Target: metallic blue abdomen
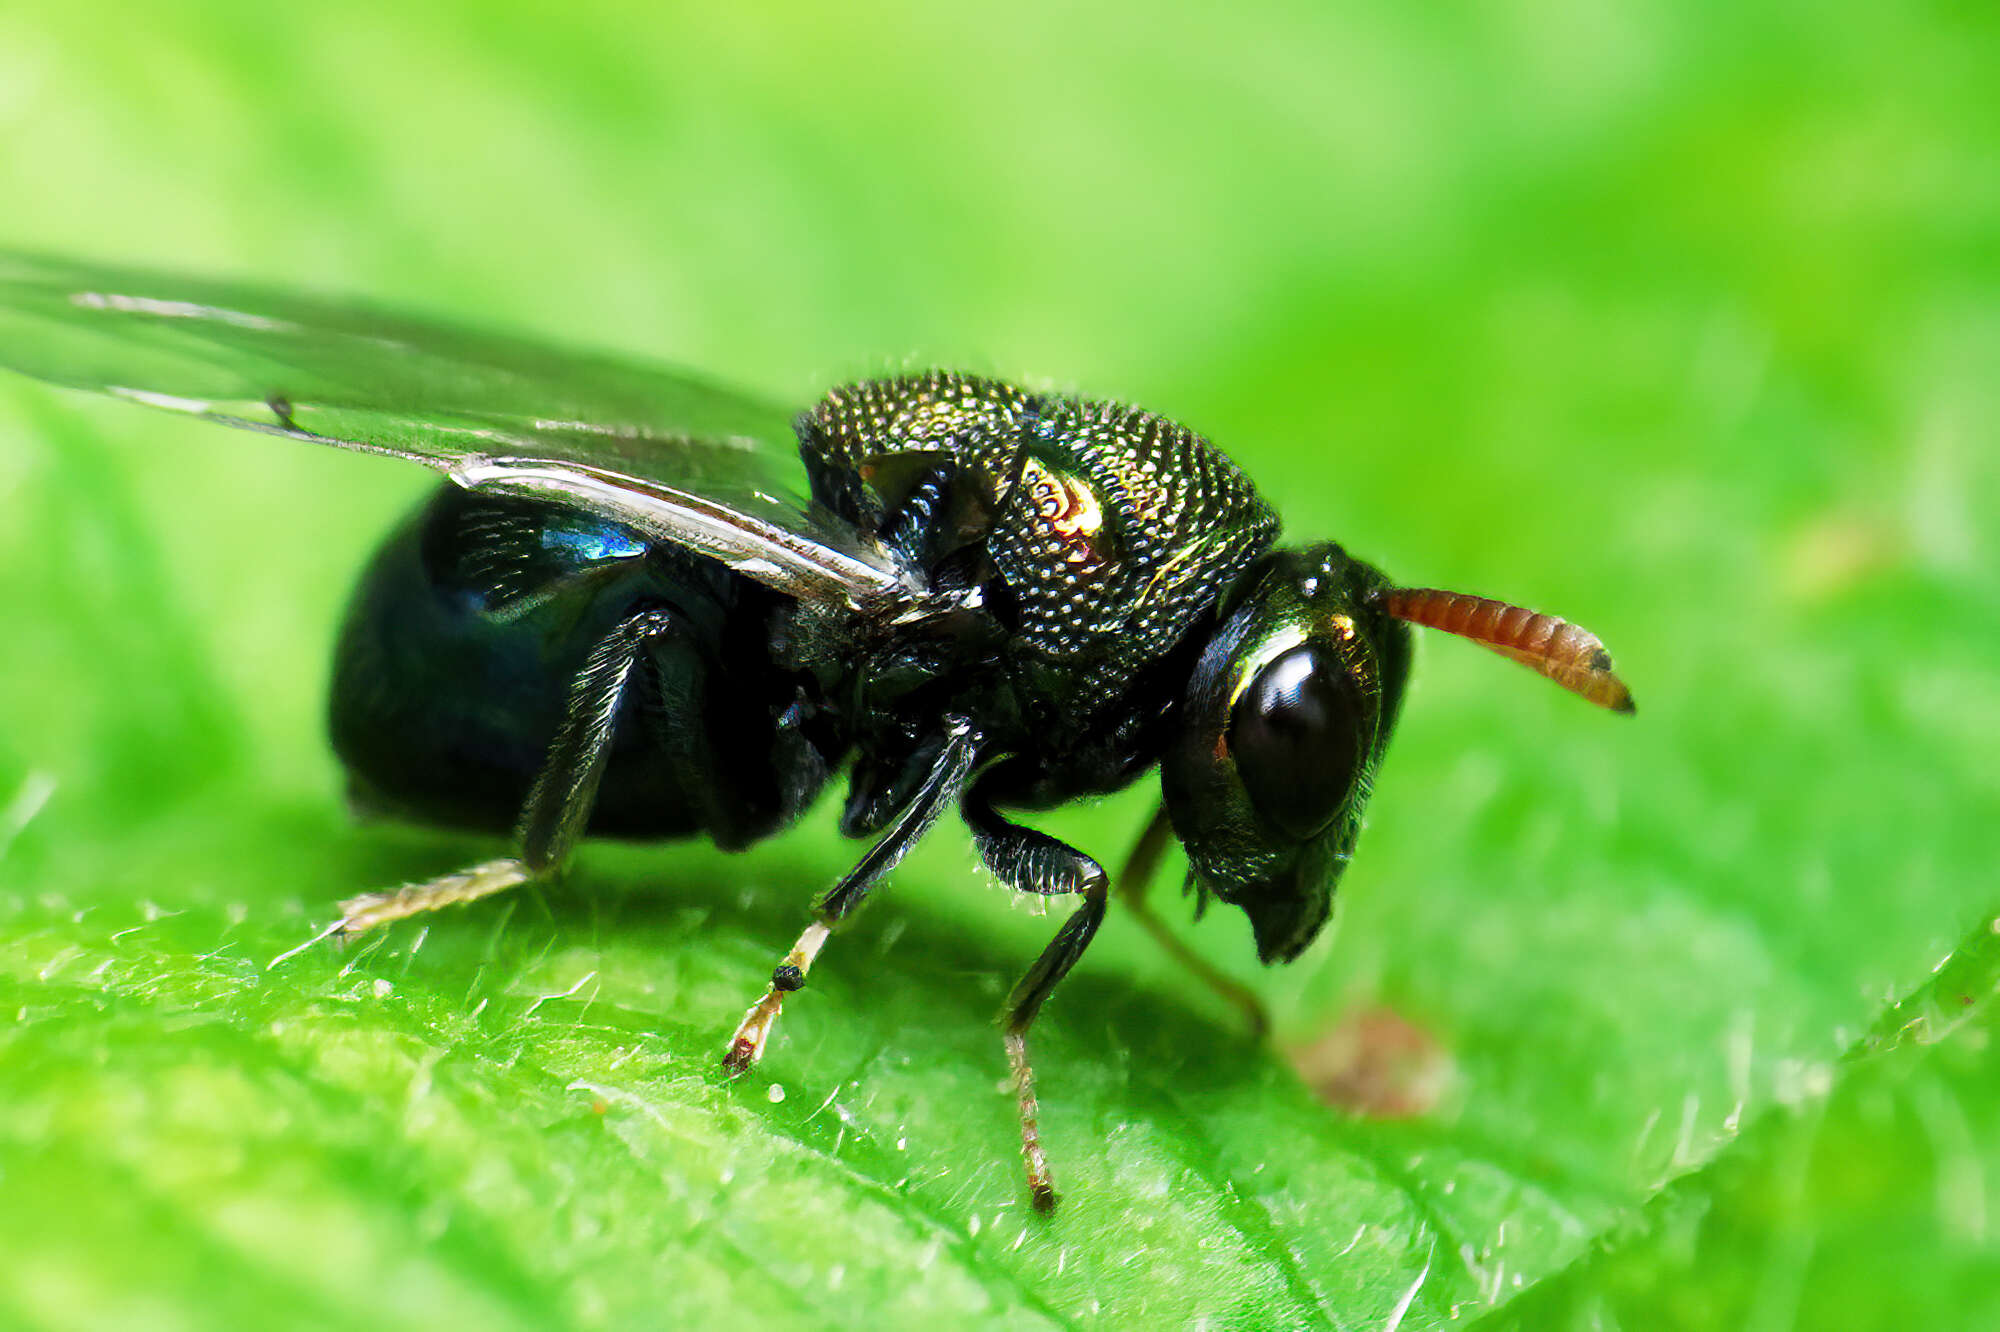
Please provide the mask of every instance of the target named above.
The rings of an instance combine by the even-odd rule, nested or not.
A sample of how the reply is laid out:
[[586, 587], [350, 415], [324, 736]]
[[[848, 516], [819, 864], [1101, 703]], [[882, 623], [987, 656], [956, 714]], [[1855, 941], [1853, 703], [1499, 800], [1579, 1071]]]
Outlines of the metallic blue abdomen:
[[600, 518], [534, 501], [476, 495], [447, 485], [388, 539], [363, 576], [338, 644], [330, 722], [336, 750], [350, 771], [358, 804], [429, 822], [504, 832], [517, 819], [592, 650], [631, 616], [649, 610], [669, 610], [674, 632], [648, 642], [634, 687], [618, 711], [611, 753], [587, 831], [612, 836], [662, 838], [707, 834], [724, 847], [741, 846], [787, 823], [815, 794], [845, 744], [839, 728], [814, 702], [809, 681], [773, 666], [770, 643], [784, 600], [705, 558], [651, 541]]

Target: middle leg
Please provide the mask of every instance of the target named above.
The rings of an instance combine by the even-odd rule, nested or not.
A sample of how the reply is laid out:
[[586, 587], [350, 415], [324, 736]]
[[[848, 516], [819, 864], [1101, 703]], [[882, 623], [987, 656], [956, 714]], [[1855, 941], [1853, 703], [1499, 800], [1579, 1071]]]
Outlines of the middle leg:
[[899, 862], [965, 787], [976, 759], [977, 737], [968, 723], [955, 721], [919, 789], [861, 861], [818, 902], [813, 920], [773, 972], [767, 991], [746, 1013], [732, 1037], [724, 1057], [724, 1067], [732, 1074], [744, 1073], [760, 1059], [787, 994], [803, 988], [810, 968], [834, 928], [862, 904], [873, 885]]

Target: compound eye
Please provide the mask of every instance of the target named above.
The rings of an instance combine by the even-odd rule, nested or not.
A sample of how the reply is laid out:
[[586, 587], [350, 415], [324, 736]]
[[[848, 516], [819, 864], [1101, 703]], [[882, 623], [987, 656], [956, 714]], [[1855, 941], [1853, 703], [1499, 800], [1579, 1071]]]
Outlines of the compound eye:
[[1310, 840], [1334, 821], [1350, 797], [1362, 759], [1364, 704], [1350, 675], [1312, 645], [1290, 650], [1264, 667], [1238, 699], [1232, 711], [1227, 739], [1244, 787], [1260, 815], [1284, 833], [1300, 841]]

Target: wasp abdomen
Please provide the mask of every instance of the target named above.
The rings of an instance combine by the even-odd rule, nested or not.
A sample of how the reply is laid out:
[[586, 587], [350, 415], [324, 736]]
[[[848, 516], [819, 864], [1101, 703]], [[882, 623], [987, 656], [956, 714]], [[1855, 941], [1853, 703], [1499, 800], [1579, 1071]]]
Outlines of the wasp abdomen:
[[595, 649], [636, 614], [662, 625], [635, 654], [633, 686], [622, 698], [588, 831], [612, 836], [666, 838], [706, 834], [724, 846], [740, 846], [780, 827], [819, 788], [841, 742], [797, 725], [799, 681], [771, 662], [768, 625], [777, 598], [711, 560], [639, 537], [614, 523], [535, 500], [476, 495], [448, 485], [386, 541], [361, 580], [337, 648], [331, 703], [332, 738], [361, 802], [391, 813], [468, 828], [503, 831], [514, 826]]

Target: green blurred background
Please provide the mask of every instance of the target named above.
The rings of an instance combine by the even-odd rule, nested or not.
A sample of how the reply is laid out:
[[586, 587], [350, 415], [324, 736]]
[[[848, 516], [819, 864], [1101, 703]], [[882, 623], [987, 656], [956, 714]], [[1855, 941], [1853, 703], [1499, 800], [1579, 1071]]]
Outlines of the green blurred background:
[[[820, 6], [70, 4], [0, 8], [0, 244], [324, 290], [678, 362], [791, 402], [869, 372], [944, 363], [1146, 404], [1209, 433], [1260, 482], [1298, 536], [1332, 535], [1401, 579], [1512, 597], [1586, 622], [1615, 649], [1642, 713], [1611, 720], [1467, 646], [1430, 641], [1331, 936], [1294, 967], [1257, 976], [1287, 1043], [1404, 1028], [1428, 1059], [1346, 1067], [1332, 1107], [1116, 919], [1037, 1032], [1047, 1133], [1067, 1202], [1046, 1224], [1024, 1206], [991, 1011], [1058, 919], [1010, 906], [942, 828], [826, 961], [750, 1086], [718, 1078], [720, 1043], [820, 887], [852, 858], [827, 809], [753, 854], [593, 846], [566, 888], [264, 970], [344, 896], [490, 854], [489, 843], [347, 822], [320, 724], [327, 649], [352, 571], [425, 480], [383, 465], [0, 382], [0, 1325], [617, 1327], [774, 1317], [808, 1325], [950, 1319], [1009, 1326], [1992, 1326], [2000, 1317], [2000, 1072], [1993, 1065], [1999, 716], [2000, 23], [1985, 4], [1388, 3], [1377, 0], [1164, 13], [1152, 6], [833, 9]], [[1147, 817], [1150, 783], [1045, 823], [1110, 860]], [[1214, 915], [1185, 933], [1235, 975], [1257, 971], [1241, 916]], [[1356, 1089], [1411, 1093], [1415, 1116], [1356, 1113]]]

